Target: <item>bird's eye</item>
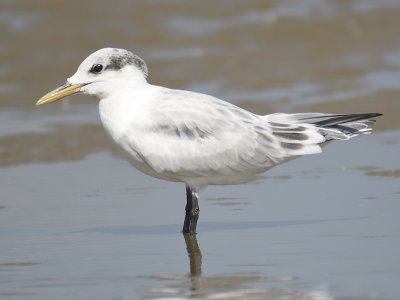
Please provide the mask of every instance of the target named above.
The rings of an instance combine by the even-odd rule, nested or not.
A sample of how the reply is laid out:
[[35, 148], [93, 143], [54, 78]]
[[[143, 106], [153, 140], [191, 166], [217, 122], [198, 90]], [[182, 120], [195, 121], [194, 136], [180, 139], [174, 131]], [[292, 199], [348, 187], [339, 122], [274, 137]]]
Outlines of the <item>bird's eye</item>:
[[91, 69], [90, 72], [95, 73], [100, 73], [103, 69], [103, 65], [99, 64], [94, 64]]

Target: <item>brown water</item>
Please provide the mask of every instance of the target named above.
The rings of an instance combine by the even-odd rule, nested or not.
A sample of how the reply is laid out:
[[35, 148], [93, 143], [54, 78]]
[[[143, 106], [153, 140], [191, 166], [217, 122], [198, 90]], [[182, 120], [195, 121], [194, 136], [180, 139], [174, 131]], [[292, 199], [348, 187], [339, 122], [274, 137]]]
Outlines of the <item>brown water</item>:
[[[96, 1], [15, 1], [0, 1], [0, 295], [6, 299], [383, 299], [398, 299], [400, 295], [400, 222], [398, 216], [400, 205], [399, 159], [400, 123], [400, 0], [247, 1]], [[132, 50], [146, 60], [150, 70], [150, 81], [154, 84], [203, 92], [225, 99], [257, 113], [318, 111], [323, 112], [382, 112], [373, 134], [345, 142], [334, 143], [325, 148], [324, 154], [302, 158], [271, 170], [254, 183], [239, 186], [211, 187], [201, 192], [201, 212], [197, 238], [186, 239], [179, 233], [183, 219], [185, 197], [183, 184], [164, 182], [142, 175], [121, 159], [104, 134], [99, 121], [96, 100], [83, 96], [38, 108], [33, 105], [42, 95], [65, 81], [89, 53], [106, 46], [120, 47]]]

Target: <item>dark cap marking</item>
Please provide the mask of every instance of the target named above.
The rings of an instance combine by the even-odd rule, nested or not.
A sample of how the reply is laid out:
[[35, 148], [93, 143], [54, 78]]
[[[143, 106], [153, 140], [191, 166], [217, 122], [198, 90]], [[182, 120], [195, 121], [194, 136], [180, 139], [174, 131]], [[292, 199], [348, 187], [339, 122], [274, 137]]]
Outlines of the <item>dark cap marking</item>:
[[146, 65], [145, 61], [138, 56], [128, 51], [120, 49], [115, 49], [110, 58], [105, 68], [105, 70], [114, 70], [118, 71], [122, 69], [124, 67], [128, 65], [132, 65], [137, 67], [138, 69], [142, 71], [146, 78], [148, 74], [148, 69]]

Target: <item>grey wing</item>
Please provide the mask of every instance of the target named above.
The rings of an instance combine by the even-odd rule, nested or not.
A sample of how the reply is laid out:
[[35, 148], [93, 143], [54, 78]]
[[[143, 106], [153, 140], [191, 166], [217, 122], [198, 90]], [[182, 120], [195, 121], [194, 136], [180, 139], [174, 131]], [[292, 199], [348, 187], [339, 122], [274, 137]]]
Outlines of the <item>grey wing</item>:
[[318, 144], [325, 141], [324, 137], [314, 129], [314, 125], [270, 122], [267, 117], [256, 115], [226, 102], [206, 95], [184, 91], [168, 90], [159, 99], [158, 107], [153, 113], [153, 126], [147, 129], [146, 134], [140, 134], [142, 141], [136, 141], [140, 152], [147, 165], [159, 174], [170, 174], [170, 178], [217, 176], [228, 177], [253, 175], [295, 157], [306, 154], [317, 153], [322, 150]]
[[276, 158], [279, 154], [280, 145], [277, 138], [272, 135], [272, 131], [267, 127], [260, 125], [266, 122], [260, 117], [226, 102], [206, 95], [184, 91], [166, 90], [163, 97], [159, 96], [158, 106], [153, 110], [153, 124], [151, 128], [145, 128], [147, 134], [140, 134], [140, 140], [135, 139], [135, 144], [143, 159], [149, 167], [159, 174], [168, 174], [179, 177], [226, 176], [266, 169], [276, 164]]

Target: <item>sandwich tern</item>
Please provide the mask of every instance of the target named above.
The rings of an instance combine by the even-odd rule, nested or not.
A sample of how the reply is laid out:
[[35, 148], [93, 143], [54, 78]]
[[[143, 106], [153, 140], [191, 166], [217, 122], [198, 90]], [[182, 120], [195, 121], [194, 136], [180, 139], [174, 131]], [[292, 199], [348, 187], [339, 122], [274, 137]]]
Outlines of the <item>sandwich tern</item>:
[[353, 114], [298, 113], [295, 114], [277, 113], [267, 115], [257, 115], [220, 99], [204, 94], [152, 85], [147, 82], [148, 69], [144, 60], [127, 50], [114, 48], [103, 48], [89, 55], [80, 65], [74, 75], [68, 78], [66, 84], [50, 92], [37, 101], [36, 105], [46, 104], [76, 93], [88, 94], [98, 98], [100, 118], [105, 131], [133, 166], [144, 173], [160, 179], [185, 183], [187, 196], [183, 233], [195, 234], [199, 214], [198, 193], [199, 189], [208, 185], [224, 185], [245, 183], [255, 179], [257, 175], [277, 165], [303, 155], [320, 153], [323, 145], [332, 140], [346, 140], [360, 134], [369, 133], [379, 113]]

